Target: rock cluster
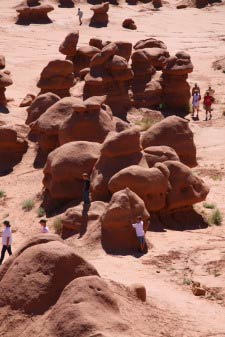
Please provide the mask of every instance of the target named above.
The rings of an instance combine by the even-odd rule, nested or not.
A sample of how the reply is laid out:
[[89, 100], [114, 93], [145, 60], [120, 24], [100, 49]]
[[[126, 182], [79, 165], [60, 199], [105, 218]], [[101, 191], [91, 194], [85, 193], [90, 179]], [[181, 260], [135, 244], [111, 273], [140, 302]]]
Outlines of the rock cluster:
[[3, 70], [5, 67], [5, 57], [2, 55], [0, 55], [0, 106], [6, 106], [7, 104], [7, 100], [5, 94], [6, 88], [11, 85], [13, 84], [12, 77], [11, 79], [10, 72], [7, 70]]
[[54, 10], [54, 8], [52, 5], [44, 3], [42, 0], [24, 0], [22, 3], [15, 7], [18, 14], [18, 19], [17, 23], [21, 24], [40, 23], [48, 23], [52, 21], [48, 18], [48, 13]]
[[108, 22], [108, 15], [107, 13], [109, 9], [109, 2], [106, 2], [101, 4], [92, 6], [91, 9], [94, 12], [92, 17], [90, 21], [90, 26], [99, 27], [103, 27], [107, 26]]

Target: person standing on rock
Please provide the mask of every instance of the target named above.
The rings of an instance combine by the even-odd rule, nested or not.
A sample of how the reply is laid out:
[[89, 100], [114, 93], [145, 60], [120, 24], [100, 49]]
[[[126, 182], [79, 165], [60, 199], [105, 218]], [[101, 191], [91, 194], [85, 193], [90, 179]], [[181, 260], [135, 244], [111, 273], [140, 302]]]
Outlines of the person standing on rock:
[[9, 221], [5, 220], [3, 223], [4, 227], [5, 227], [2, 233], [2, 248], [0, 261], [0, 265], [1, 265], [4, 259], [6, 251], [7, 251], [10, 256], [12, 255], [11, 244], [12, 246], [12, 235], [11, 226]]
[[83, 173], [82, 177], [84, 181], [83, 194], [83, 200], [84, 204], [90, 204], [90, 181], [89, 177], [87, 173]]
[[41, 229], [41, 233], [49, 233], [49, 229], [47, 225], [47, 220], [45, 219], [41, 219], [39, 223], [41, 224], [42, 228]]
[[[210, 120], [212, 117], [212, 105], [214, 101], [213, 95], [212, 97], [208, 91], [204, 97], [203, 105], [206, 113], [206, 116], [205, 121]], [[209, 119], [208, 117], [209, 114]]]
[[77, 16], [79, 17], [79, 22], [81, 26], [82, 24], [83, 10], [82, 12], [80, 8], [78, 8]]
[[195, 117], [195, 110], [197, 113], [196, 118], [199, 119], [199, 110], [201, 97], [198, 91], [194, 92], [194, 94], [192, 100], [192, 117]]
[[141, 253], [142, 252], [144, 252], [146, 245], [145, 236], [144, 227], [143, 229], [144, 224], [141, 216], [138, 216], [137, 218], [137, 222], [131, 225], [135, 229], [138, 240], [140, 244]]

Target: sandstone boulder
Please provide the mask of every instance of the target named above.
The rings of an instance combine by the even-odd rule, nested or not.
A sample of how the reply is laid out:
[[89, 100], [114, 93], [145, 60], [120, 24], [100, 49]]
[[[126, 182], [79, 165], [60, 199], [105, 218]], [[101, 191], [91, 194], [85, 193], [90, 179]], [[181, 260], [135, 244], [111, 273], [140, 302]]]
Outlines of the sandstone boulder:
[[128, 18], [124, 20], [122, 24], [123, 27], [127, 29], [134, 30], [138, 29], [137, 28], [137, 27], [134, 20], [130, 18]]
[[5, 67], [5, 57], [2, 55], [0, 55], [0, 69], [4, 69]]
[[76, 200], [81, 201], [83, 192], [83, 184], [82, 174], [85, 172], [91, 175], [92, 169], [100, 154], [100, 144], [91, 142], [79, 141], [77, 142], [71, 142], [60, 147], [50, 153], [43, 171], [44, 173], [43, 185], [48, 192], [52, 199], [56, 199], [62, 202], [72, 200]]
[[144, 202], [132, 191], [128, 188], [124, 188], [126, 189], [121, 190], [114, 194], [103, 215], [101, 220], [102, 226], [102, 240], [103, 248], [108, 251], [129, 250], [134, 250], [139, 248], [139, 243], [137, 239], [135, 231], [132, 226], [132, 223], [135, 223], [137, 216], [141, 215], [143, 218], [145, 231], [148, 226], [147, 221], [149, 218], [149, 214], [145, 207]]
[[0, 69], [0, 106], [6, 106], [7, 104], [7, 100], [5, 95], [6, 87], [7, 87], [13, 84], [13, 82], [10, 76], [6, 71], [1, 71]]
[[69, 33], [65, 38], [64, 40], [59, 47], [59, 52], [67, 56], [74, 56], [76, 53], [76, 49], [79, 38], [79, 31], [76, 31]]
[[151, 146], [144, 149], [144, 155], [149, 167], [154, 167], [155, 164], [160, 162], [162, 163], [169, 160], [176, 161], [180, 161], [180, 160], [175, 150], [168, 146]]
[[41, 89], [40, 95], [45, 93], [51, 92], [61, 97], [71, 96], [69, 90], [74, 84], [73, 62], [66, 60], [55, 59], [57, 60], [50, 61], [46, 67], [41, 71], [40, 78], [36, 86]]
[[44, 3], [42, 0], [24, 0], [22, 3], [15, 7], [18, 14], [18, 18], [17, 23], [21, 24], [40, 23], [48, 23], [52, 21], [48, 18], [48, 13], [54, 10], [54, 8], [52, 5]]
[[154, 38], [146, 38], [148, 39], [140, 40], [134, 45], [134, 48], [135, 50], [147, 48], [154, 48], [167, 49], [167, 47], [164, 42], [161, 41]]
[[197, 165], [196, 158], [196, 149], [193, 138], [193, 134], [189, 126], [188, 121], [182, 118], [175, 116], [170, 116], [159, 122], [150, 127], [147, 131], [143, 133], [141, 140], [142, 145], [144, 149], [150, 146], [158, 146], [165, 145], [170, 147], [174, 149], [182, 162], [189, 167], [193, 167]]
[[153, 7], [156, 9], [158, 9], [162, 7], [162, 0], [152, 0]]
[[32, 94], [27, 94], [21, 102], [19, 106], [22, 107], [26, 107], [31, 105], [34, 100], [36, 96]]
[[27, 141], [21, 136], [18, 134], [16, 130], [10, 127], [6, 126], [0, 126], [0, 159], [1, 157], [0, 164], [0, 175], [3, 174], [10, 172], [16, 164], [18, 164], [21, 160], [25, 152], [27, 151], [28, 145]]
[[0, 282], [0, 307], [8, 305], [13, 310], [22, 310], [28, 314], [42, 314], [56, 303], [62, 291], [70, 282], [76, 278], [91, 275], [98, 275], [96, 269], [73, 251], [73, 249], [59, 241], [53, 241], [32, 246], [23, 251], [19, 256], [17, 256], [8, 268]]
[[66, 8], [73, 8], [75, 6], [74, 1], [75, 0], [61, 0], [57, 1], [59, 2], [59, 7]]
[[101, 51], [98, 48], [90, 46], [85, 46], [83, 47], [78, 48], [76, 53], [73, 57], [69, 57], [69, 59], [73, 62], [74, 70], [74, 74], [79, 77], [82, 70], [90, 67], [90, 63], [92, 58], [93, 57], [98, 53]]
[[155, 167], [151, 168], [146, 168], [135, 165], [122, 169], [111, 178], [108, 184], [108, 188], [112, 194], [121, 190], [127, 187], [137, 194], [145, 203], [146, 207], [148, 211], [157, 211], [164, 208], [166, 204], [166, 196], [168, 188], [168, 181], [169, 171], [167, 172], [166, 168], [161, 170]]

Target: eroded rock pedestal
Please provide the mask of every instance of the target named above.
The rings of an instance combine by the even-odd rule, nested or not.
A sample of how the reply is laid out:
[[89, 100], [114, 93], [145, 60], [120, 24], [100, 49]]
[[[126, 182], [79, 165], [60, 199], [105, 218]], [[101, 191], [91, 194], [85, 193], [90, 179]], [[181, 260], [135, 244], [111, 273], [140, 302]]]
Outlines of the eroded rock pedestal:
[[18, 18], [17, 23], [21, 24], [40, 23], [50, 23], [51, 21], [48, 16], [48, 13], [54, 10], [54, 8], [52, 5], [44, 3], [42, 0], [24, 0], [22, 3], [15, 7], [18, 14]]

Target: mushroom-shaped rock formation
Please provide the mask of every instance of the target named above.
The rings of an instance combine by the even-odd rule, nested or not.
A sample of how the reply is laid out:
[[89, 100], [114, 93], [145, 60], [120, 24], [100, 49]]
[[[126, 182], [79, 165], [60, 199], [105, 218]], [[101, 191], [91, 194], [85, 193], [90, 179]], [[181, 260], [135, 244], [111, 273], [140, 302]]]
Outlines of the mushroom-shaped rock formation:
[[107, 26], [108, 22], [108, 15], [107, 13], [109, 9], [109, 2], [106, 2], [101, 4], [92, 6], [91, 9], [94, 12], [92, 17], [90, 21], [90, 26], [99, 27], [103, 27]]
[[209, 3], [209, 1], [207, 0], [195, 0], [195, 6], [200, 9], [206, 7]]
[[92, 196], [93, 200], [109, 201], [111, 196], [110, 192], [108, 188], [108, 183], [111, 177], [122, 169], [128, 167], [132, 165], [142, 165], [148, 167], [145, 159], [141, 152], [140, 141], [140, 133], [135, 129], [132, 128], [117, 134], [112, 132], [106, 137], [105, 141], [102, 146], [101, 150], [101, 154], [93, 169], [91, 178]]
[[105, 97], [92, 97], [83, 102], [80, 98], [71, 97], [69, 98], [63, 98], [54, 104], [33, 123], [31, 125], [31, 132], [38, 136], [39, 147], [43, 153], [47, 153], [47, 154], [59, 146], [68, 142], [81, 140], [102, 143], [109, 132], [115, 130], [117, 126], [110, 109], [103, 103]]
[[98, 53], [91, 59], [90, 67], [90, 71], [85, 77], [84, 96], [85, 98], [93, 96], [97, 96], [106, 95], [106, 104], [108, 104], [112, 110], [113, 114], [125, 120], [127, 112], [131, 106], [130, 99], [128, 93], [129, 83], [133, 76], [133, 72], [128, 65], [128, 62], [122, 57], [117, 55], [118, 47], [115, 43], [111, 43], [106, 46]]
[[1, 71], [0, 69], [0, 106], [6, 106], [7, 104], [7, 100], [5, 95], [6, 87], [7, 87], [13, 84], [13, 82], [9, 74], [4, 71]]
[[16, 255], [4, 271], [4, 274], [0, 282], [0, 307], [8, 306], [13, 310], [21, 310], [22, 307], [25, 314], [43, 314], [43, 313], [56, 303], [61, 294], [62, 290], [73, 280], [77, 278], [92, 275], [98, 275], [95, 268], [74, 252], [74, 250], [60, 241], [49, 241], [20, 249], [20, 254]]
[[182, 118], [175, 116], [170, 116], [159, 122], [155, 124], [143, 133], [141, 140], [142, 145], [144, 149], [153, 146], [159, 146], [164, 145], [169, 146], [174, 149], [182, 162], [189, 167], [193, 167], [197, 165], [196, 156], [196, 149], [193, 138], [193, 134], [189, 126], [188, 121]]
[[130, 18], [128, 18], [124, 20], [122, 24], [123, 27], [127, 29], [134, 30], [138, 29], [137, 28], [137, 27], [134, 20]]
[[99, 157], [100, 153], [100, 144], [92, 142], [79, 141], [77, 142], [71, 142], [56, 149], [49, 154], [44, 170], [44, 176], [43, 183], [51, 198], [64, 202], [70, 200], [82, 200], [83, 186], [82, 174], [84, 173], [90, 174], [95, 163]]
[[18, 14], [18, 18], [17, 23], [20, 24], [41, 23], [50, 23], [51, 21], [48, 16], [48, 13], [54, 10], [54, 8], [52, 5], [44, 3], [42, 0], [24, 0], [22, 3], [15, 7]]
[[163, 67], [166, 64], [169, 54], [166, 49], [158, 48], [146, 48], [144, 49], [138, 49], [131, 55], [132, 61], [132, 68], [134, 75], [132, 82], [132, 86], [134, 105], [137, 107], [149, 107], [149, 108], [157, 106], [162, 102], [162, 89], [160, 81], [152, 78], [156, 71], [155, 65], [159, 69]]
[[73, 8], [75, 5], [74, 0], [58, 0], [58, 6], [64, 8]]
[[[113, 43], [115, 44], [117, 48], [115, 48], [115, 54], [124, 58], [128, 61], [129, 61], [132, 51], [132, 43], [125, 41], [114, 41]], [[112, 43], [110, 41], [104, 42], [100, 39], [95, 38], [91, 38], [89, 42], [89, 45], [97, 48], [100, 50], [101, 50], [108, 45]]]
[[176, 161], [180, 161], [179, 157], [178, 156], [174, 149], [168, 146], [152, 146], [145, 148], [143, 153], [147, 162], [149, 167], [154, 167], [155, 164], [161, 162], [161, 163], [169, 160]]
[[46, 67], [41, 72], [39, 81], [38, 81], [37, 85], [41, 90], [40, 94], [45, 94], [43, 93], [51, 92], [61, 97], [71, 96], [69, 90], [74, 84], [73, 62], [66, 60], [55, 59], [57, 60], [50, 61]]
[[60, 51], [63, 55], [70, 56], [74, 56], [76, 53], [76, 49], [79, 38], [79, 31], [75, 31], [70, 33], [65, 37], [65, 38], [63, 42], [60, 44], [59, 49], [59, 53]]
[[109, 190], [113, 193], [117, 192], [127, 187], [137, 194], [145, 203], [146, 207], [148, 211], [157, 211], [164, 208], [166, 204], [166, 195], [168, 187], [168, 182], [169, 170], [165, 169], [164, 171], [159, 169], [155, 167], [151, 168], [146, 168], [136, 165], [132, 165], [134, 166], [127, 167], [123, 169], [114, 175], [109, 181], [108, 186]]
[[174, 111], [178, 111], [184, 113], [189, 111], [189, 101], [191, 96], [190, 91], [190, 87], [187, 81], [188, 75], [190, 73], [193, 71], [193, 66], [191, 62], [190, 55], [185, 52], [178, 52], [175, 56], [168, 59], [166, 66], [162, 71], [163, 73], [161, 77], [161, 81], [163, 89], [163, 100], [166, 107]]
[[191, 206], [195, 204], [205, 200], [209, 191], [209, 189], [202, 179], [193, 174], [190, 168], [183, 164], [177, 161], [168, 161], [163, 164], [166, 165], [170, 172], [169, 179], [170, 188], [167, 195], [166, 204], [166, 209], [170, 210], [173, 209], [178, 209], [187, 206]]
[[162, 7], [162, 0], [152, 0], [153, 7], [156, 9], [158, 9]]
[[136, 250], [140, 247], [134, 230], [131, 223], [135, 223], [137, 216], [142, 216], [144, 223], [144, 228], [146, 232], [148, 226], [147, 221], [150, 217], [148, 212], [142, 199], [136, 194], [128, 188], [119, 191], [114, 194], [103, 215], [101, 219], [102, 229], [102, 242], [103, 248], [107, 251], [120, 251], [121, 249], [128, 250]]
[[5, 57], [2, 55], [0, 55], [0, 69], [4, 69], [5, 67]]
[[86, 69], [90, 68], [90, 64], [92, 57], [101, 51], [98, 48], [90, 46], [85, 46], [77, 49], [77, 51], [74, 57], [70, 57], [70, 60], [72, 60], [74, 66], [74, 70], [75, 76], [80, 76], [80, 74], [81, 70]]
[[27, 150], [28, 146], [27, 142], [22, 136], [18, 135], [16, 130], [10, 127], [6, 126], [0, 126], [0, 159], [1, 157], [0, 164], [0, 175], [8, 173], [12, 170], [14, 166], [20, 162], [24, 154]]
[[37, 120], [47, 109], [61, 99], [60, 98], [60, 97], [54, 94], [49, 92], [50, 93], [43, 94], [36, 97], [31, 104], [27, 109], [28, 114], [26, 122], [26, 124], [29, 124]]
[[161, 41], [154, 38], [146, 38], [148, 39], [140, 40], [134, 45], [134, 48], [135, 50], [147, 48], [156, 48], [167, 49], [167, 47], [164, 42]]

